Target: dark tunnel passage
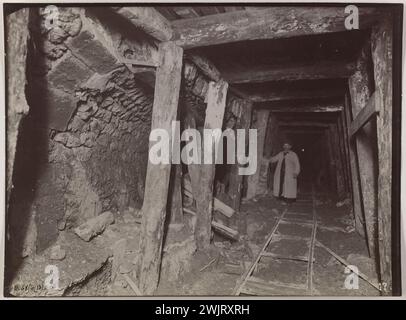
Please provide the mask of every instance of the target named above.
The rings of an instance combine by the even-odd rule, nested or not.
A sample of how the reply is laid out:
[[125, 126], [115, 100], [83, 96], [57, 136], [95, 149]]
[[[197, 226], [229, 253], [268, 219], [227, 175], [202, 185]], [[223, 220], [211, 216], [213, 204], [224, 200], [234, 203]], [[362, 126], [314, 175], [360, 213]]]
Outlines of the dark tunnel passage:
[[[34, 280], [43, 282], [45, 267], [58, 264], [62, 290], [34, 293], [41, 295], [169, 296], [174, 293], [181, 295], [378, 295], [391, 293], [392, 207], [392, 77], [392, 55], [395, 51], [391, 42], [397, 15], [383, 15], [379, 8], [363, 8], [363, 17], [383, 17], [378, 23], [354, 31], [342, 27], [345, 17], [341, 6], [313, 7], [272, 7], [193, 6], [183, 7], [158, 5], [141, 7], [60, 7], [62, 31], [45, 30], [49, 13], [41, 7], [24, 8], [8, 24], [17, 31], [8, 33], [7, 66], [9, 75], [15, 74], [24, 89], [13, 87], [14, 81], [8, 81], [9, 116], [8, 141], [12, 155], [7, 171], [6, 291], [11, 297], [24, 295], [15, 284]], [[362, 283], [359, 291], [348, 291], [343, 285], [348, 264], [358, 266], [369, 278]], [[202, 134], [206, 128], [233, 135], [219, 147]], [[184, 161], [190, 142], [181, 137], [188, 130], [193, 131], [193, 161]], [[22, 116], [17, 97], [23, 97], [29, 106]], [[26, 44], [13, 38], [14, 32], [25, 35]], [[204, 161], [214, 158], [218, 151], [222, 156], [222, 163]], [[157, 131], [165, 134], [153, 140]]]
[[[282, 112], [278, 113], [270, 113], [270, 119], [268, 124], [275, 129], [269, 128], [264, 143], [264, 156], [272, 156], [281, 151], [284, 142], [288, 142], [292, 145], [292, 149], [297, 155], [300, 161], [301, 171], [298, 181], [298, 193], [309, 193], [314, 186], [316, 192], [328, 197], [334, 201], [350, 196], [351, 184], [349, 177], [349, 162], [348, 153], [344, 142], [348, 137], [347, 133], [342, 130], [339, 131], [339, 125], [344, 125], [340, 122], [342, 119], [341, 111], [336, 112], [329, 112], [289, 113]], [[273, 177], [275, 166], [270, 166], [267, 181], [268, 186], [272, 185], [271, 181]]]

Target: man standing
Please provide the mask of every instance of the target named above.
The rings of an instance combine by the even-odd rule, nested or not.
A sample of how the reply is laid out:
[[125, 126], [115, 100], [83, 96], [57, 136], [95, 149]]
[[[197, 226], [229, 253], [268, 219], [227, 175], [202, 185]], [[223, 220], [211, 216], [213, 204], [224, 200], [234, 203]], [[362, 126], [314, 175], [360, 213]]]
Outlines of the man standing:
[[295, 201], [297, 196], [297, 177], [300, 172], [300, 165], [298, 157], [296, 153], [291, 150], [292, 147], [291, 144], [286, 142], [283, 146], [283, 150], [275, 156], [270, 158], [269, 162], [273, 163], [277, 162], [277, 166], [275, 171], [274, 178], [273, 192], [275, 197], [280, 198], [278, 199], [283, 200], [283, 204], [290, 203]]

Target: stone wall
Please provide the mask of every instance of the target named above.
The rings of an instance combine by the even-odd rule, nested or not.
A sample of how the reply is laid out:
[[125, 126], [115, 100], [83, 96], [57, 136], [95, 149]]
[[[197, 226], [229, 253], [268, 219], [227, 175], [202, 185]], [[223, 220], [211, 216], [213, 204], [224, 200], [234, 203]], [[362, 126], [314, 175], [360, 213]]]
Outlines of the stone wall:
[[[140, 207], [142, 203], [148, 152], [148, 137], [150, 129], [153, 89], [137, 79], [135, 74], [119, 61], [116, 52], [100, 29], [96, 29], [93, 21], [83, 8], [58, 8], [58, 27], [49, 28], [49, 10], [31, 9], [30, 26], [31, 41], [29, 45], [27, 69], [28, 85], [26, 90], [30, 113], [23, 121], [19, 134], [13, 182], [14, 188], [10, 201], [9, 224], [13, 247], [24, 256], [47, 249], [57, 238], [59, 230], [75, 226], [105, 210], [119, 212], [129, 207]], [[133, 53], [123, 37], [116, 37], [118, 53], [126, 48], [129, 54]]]
[[[124, 20], [110, 18], [114, 13], [107, 8], [70, 8], [58, 7], [57, 16], [54, 11], [34, 8], [30, 10], [30, 39], [28, 48], [26, 96], [30, 109], [19, 130], [13, 181], [14, 188], [11, 195], [8, 216], [10, 254], [20, 252], [23, 257], [45, 250], [57, 240], [60, 230], [73, 227], [106, 210], [111, 210], [117, 215], [129, 207], [140, 208], [142, 204], [148, 153], [148, 138], [150, 130], [154, 73], [147, 69], [125, 65], [120, 59], [134, 59], [155, 54], [153, 41], [142, 33], [133, 33]], [[186, 61], [184, 65], [184, 76], [181, 92], [180, 114], [193, 113], [198, 126], [203, 126], [206, 106], [205, 101], [209, 80], [191, 63]], [[233, 128], [242, 111], [237, 99], [228, 93], [224, 125]], [[218, 180], [227, 180], [229, 166], [223, 166], [224, 173]]]

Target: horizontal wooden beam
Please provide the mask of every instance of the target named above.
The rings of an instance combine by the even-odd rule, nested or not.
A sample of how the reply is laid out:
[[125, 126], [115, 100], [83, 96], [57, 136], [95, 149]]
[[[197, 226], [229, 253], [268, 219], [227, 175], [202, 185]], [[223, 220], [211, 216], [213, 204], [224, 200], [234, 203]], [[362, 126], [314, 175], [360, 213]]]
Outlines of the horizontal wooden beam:
[[[172, 21], [172, 25], [174, 32], [173, 40], [180, 46], [187, 48], [200, 47], [247, 40], [284, 38], [334, 32], [347, 31], [344, 21], [348, 15], [344, 10], [345, 6], [338, 7], [274, 7], [258, 10], [246, 10], [236, 11], [190, 19], [184, 19]], [[359, 7], [359, 27], [362, 29], [371, 26], [379, 17], [379, 12], [374, 8]]]
[[355, 119], [351, 122], [349, 130], [350, 137], [353, 137], [375, 114], [379, 113], [379, 109], [377, 108], [376, 99], [376, 93], [374, 92], [369, 99], [366, 106], [363, 108], [361, 110], [357, 115]]
[[[197, 53], [187, 53], [187, 59], [191, 61], [210, 81], [214, 81], [216, 82], [223, 78], [221, 74], [215, 65], [208, 59], [204, 56]], [[229, 87], [229, 91], [238, 97], [245, 99], [249, 99], [248, 95], [234, 87]]]
[[306, 99], [325, 98], [329, 98], [340, 97], [344, 95], [344, 88], [337, 87], [323, 88], [296, 88], [287, 86], [282, 88], [273, 88], [271, 87], [265, 92], [254, 94], [247, 94], [250, 100], [254, 102], [265, 102], [272, 101], [291, 100]]
[[287, 105], [288, 106], [265, 106], [263, 107], [269, 108], [271, 112], [285, 112], [283, 113], [290, 112], [297, 112], [310, 113], [335, 112], [339, 112], [343, 110], [343, 109], [342, 105], [325, 105], [303, 106], [291, 106]]
[[284, 127], [286, 128], [280, 128], [278, 129], [284, 133], [288, 133], [305, 134], [320, 134], [326, 131], [328, 129], [322, 128], [300, 128], [290, 128]]
[[324, 61], [312, 64], [308, 64], [281, 66], [259, 66], [249, 69], [241, 70], [237, 69], [229, 70], [223, 70], [222, 75], [230, 84], [255, 83], [262, 82], [284, 80], [282, 81], [301, 80], [313, 80], [320, 79], [343, 78], [349, 77], [354, 71], [355, 64], [341, 61]]
[[173, 31], [170, 22], [156, 10], [151, 7], [142, 7], [113, 7], [113, 9], [120, 15], [130, 21], [133, 25], [139, 29], [145, 31], [149, 35], [159, 41], [170, 41], [173, 35]]
[[278, 125], [280, 126], [289, 127], [329, 127], [329, 124], [325, 122], [324, 123], [322, 122], [296, 121], [285, 121], [287, 122], [278, 121]]
[[209, 80], [214, 81], [218, 81], [221, 79], [221, 75], [219, 71], [215, 65], [204, 56], [199, 54], [187, 54], [187, 59], [194, 63], [205, 76], [209, 78]]

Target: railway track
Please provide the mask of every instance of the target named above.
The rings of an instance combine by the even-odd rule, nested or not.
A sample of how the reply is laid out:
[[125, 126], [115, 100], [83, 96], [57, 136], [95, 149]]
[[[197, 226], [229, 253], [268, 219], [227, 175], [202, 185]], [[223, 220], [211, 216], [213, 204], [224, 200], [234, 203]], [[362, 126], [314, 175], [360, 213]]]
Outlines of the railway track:
[[[303, 195], [293, 204], [287, 206], [280, 216], [276, 217], [275, 223], [260, 251], [250, 266], [242, 275], [233, 291], [234, 295], [266, 296], [285, 295], [314, 295], [313, 273], [314, 255], [314, 249], [316, 244], [317, 218], [314, 193], [314, 189], [310, 194]], [[300, 276], [307, 278], [304, 283], [300, 283], [265, 279], [258, 270], [260, 265], [272, 272], [278, 261], [282, 261], [291, 272], [298, 266], [298, 273], [304, 273]], [[277, 269], [273, 272], [277, 277]]]

